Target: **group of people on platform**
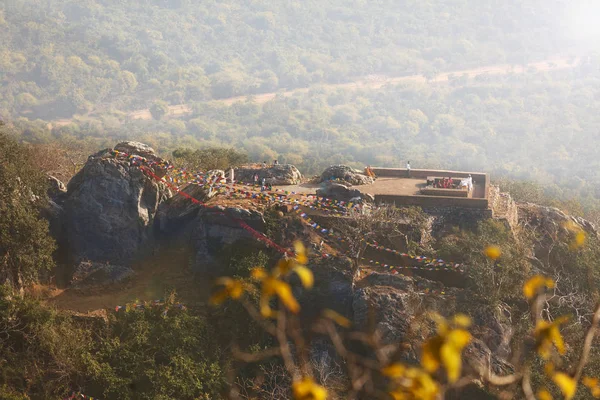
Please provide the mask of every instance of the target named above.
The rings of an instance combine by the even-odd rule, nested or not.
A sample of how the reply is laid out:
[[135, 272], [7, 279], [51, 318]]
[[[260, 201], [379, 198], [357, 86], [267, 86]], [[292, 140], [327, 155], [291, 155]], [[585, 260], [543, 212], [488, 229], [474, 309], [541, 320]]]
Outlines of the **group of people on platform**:
[[450, 189], [454, 189], [454, 187], [453, 178], [449, 177], [444, 177], [443, 179], [439, 180], [439, 179], [434, 182], [434, 187], [437, 188]]
[[441, 179], [437, 179], [433, 184], [434, 188], [449, 189], [453, 189], [466, 187], [469, 192], [473, 189], [473, 177], [469, 174], [467, 178], [461, 179], [458, 185], [455, 185], [453, 177], [445, 177]]

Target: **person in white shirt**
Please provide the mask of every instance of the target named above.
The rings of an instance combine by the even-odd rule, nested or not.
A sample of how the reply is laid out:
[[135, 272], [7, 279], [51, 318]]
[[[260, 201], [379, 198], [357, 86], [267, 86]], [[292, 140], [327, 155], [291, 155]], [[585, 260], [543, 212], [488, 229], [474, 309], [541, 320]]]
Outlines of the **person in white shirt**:
[[410, 169], [411, 171], [410, 161], [407, 161], [406, 166], [407, 172], [407, 176], [410, 176]]

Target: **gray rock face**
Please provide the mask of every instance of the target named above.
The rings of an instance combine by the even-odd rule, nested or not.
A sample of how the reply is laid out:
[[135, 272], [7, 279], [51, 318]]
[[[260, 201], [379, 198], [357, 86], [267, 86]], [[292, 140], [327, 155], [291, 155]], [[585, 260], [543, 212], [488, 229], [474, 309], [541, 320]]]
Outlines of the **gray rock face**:
[[[353, 302], [353, 308], [354, 312], [353, 321], [353, 325], [359, 330], [367, 331], [371, 328], [377, 329], [382, 333], [382, 342], [388, 344], [401, 342], [404, 338], [410, 326], [410, 322], [413, 317], [407, 310], [407, 300], [408, 294], [398, 289], [382, 286], [376, 287], [369, 287], [357, 290], [354, 295]], [[375, 326], [370, 326], [371, 320]]]
[[573, 223], [577, 225], [589, 235], [598, 236], [597, 229], [593, 223], [580, 217], [572, 216], [566, 214], [557, 208], [537, 205], [532, 203], [526, 203], [522, 204], [518, 204], [519, 220], [525, 222], [530, 225], [549, 232], [555, 232], [566, 231], [564, 225], [567, 223]]
[[360, 200], [365, 201], [371, 203], [374, 201], [373, 197], [369, 194], [362, 193], [357, 189], [353, 189], [345, 185], [330, 181], [326, 181], [328, 182], [323, 182], [322, 186], [316, 191], [317, 196], [325, 197], [330, 199], [334, 199], [340, 201], [356, 201]]
[[265, 226], [265, 222], [263, 216], [260, 212], [247, 210], [239, 208], [229, 208], [218, 207], [210, 209], [205, 209], [200, 212], [194, 223], [194, 228], [191, 235], [191, 240], [195, 253], [195, 258], [193, 264], [193, 271], [198, 272], [219, 275], [215, 269], [218, 265], [216, 257], [227, 245], [233, 245], [240, 242], [254, 243], [258, 248], [261, 244], [255, 240], [250, 232], [242, 227], [238, 221], [241, 220], [252, 228], [259, 232], [264, 232]]
[[[108, 149], [91, 156], [81, 171], [71, 179], [67, 187], [67, 197], [65, 201], [65, 222], [70, 259], [75, 263], [82, 261], [107, 262], [124, 266], [133, 259], [143, 242], [151, 236], [151, 226], [159, 204], [172, 195], [167, 187], [144, 174], [138, 167], [130, 165], [129, 160], [114, 158]], [[157, 162], [162, 161], [146, 146], [140, 151], [147, 156], [152, 156]], [[122, 151], [132, 153], [132, 145], [119, 144]]]
[[153, 148], [143, 143], [138, 142], [134, 141], [125, 141], [117, 144], [114, 149], [120, 152], [122, 152], [130, 155], [133, 154], [153, 160], [159, 159], [156, 154]]
[[134, 276], [134, 272], [131, 268], [107, 264], [88, 262], [81, 262], [77, 267], [73, 276], [72, 282], [74, 287], [78, 289], [100, 288], [114, 284], [124, 282]]
[[48, 175], [48, 187], [47, 191], [48, 197], [48, 204], [42, 208], [42, 216], [49, 221], [50, 229], [50, 233], [59, 245], [64, 242], [64, 218], [65, 214], [63, 205], [67, 195], [67, 189], [63, 182], [55, 177]]
[[338, 179], [346, 182], [352, 185], [358, 185], [373, 184], [373, 178], [369, 177], [354, 169], [350, 167], [343, 165], [335, 165], [327, 168], [322, 174], [319, 181], [322, 182], [327, 181], [332, 179]]
[[63, 182], [54, 176], [48, 175], [48, 184], [49, 184], [47, 192], [49, 198], [56, 203], [60, 205], [64, 200], [65, 196], [66, 198], [67, 189]]
[[[205, 207], [195, 203], [188, 198], [178, 193], [159, 205], [155, 220], [155, 226], [161, 234], [166, 235], [175, 234], [180, 231], [182, 227], [192, 222]], [[204, 203], [211, 198], [215, 196], [217, 192], [196, 184], [189, 184], [181, 191]]]
[[240, 167], [235, 169], [234, 172], [236, 181], [245, 182], [254, 182], [254, 175], [258, 173], [259, 179], [259, 183], [261, 183], [264, 177], [266, 184], [277, 185], [292, 185], [299, 184], [302, 180], [302, 175], [294, 165], [288, 164], [282, 164], [280, 165], [275, 165], [264, 168], [260, 168]]
[[[194, 204], [180, 195], [176, 195], [161, 206], [156, 218], [155, 227], [160, 235], [169, 238], [179, 237], [190, 244], [195, 254], [192, 264], [192, 269], [196, 272], [219, 275], [217, 257], [223, 251], [226, 246], [244, 242], [252, 243], [253, 246], [261, 246], [247, 229], [243, 228], [241, 224], [246, 224], [258, 232], [264, 232], [265, 222], [262, 213], [239, 208], [212, 207], [208, 208], [202, 205]], [[191, 185], [184, 190], [196, 198], [207, 195], [203, 188]]]
[[383, 273], [372, 272], [371, 274], [364, 278], [364, 283], [369, 286], [388, 286], [397, 289], [405, 291], [415, 288], [415, 281], [410, 277], [403, 275], [381, 274]]
[[294, 285], [294, 294], [301, 304], [303, 315], [317, 315], [325, 308], [333, 309], [343, 315], [350, 318], [352, 314], [352, 305], [354, 292], [352, 274], [352, 266], [350, 260], [344, 257], [332, 257], [324, 259], [312, 259], [309, 267], [313, 272], [315, 280], [315, 286], [310, 290], [303, 290], [300, 284]]

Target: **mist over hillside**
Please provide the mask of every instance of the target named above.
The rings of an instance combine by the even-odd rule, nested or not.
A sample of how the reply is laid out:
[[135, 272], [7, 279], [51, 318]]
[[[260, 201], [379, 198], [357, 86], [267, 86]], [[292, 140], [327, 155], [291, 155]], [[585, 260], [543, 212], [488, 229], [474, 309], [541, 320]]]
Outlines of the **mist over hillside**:
[[[225, 145], [247, 151], [253, 160], [278, 159], [296, 164], [307, 173], [315, 173], [332, 163], [396, 166], [410, 159], [420, 166], [488, 170], [500, 176], [532, 180], [551, 186], [553, 195], [595, 197], [600, 179], [594, 172], [597, 161], [593, 151], [600, 128], [595, 105], [599, 89], [599, 60], [595, 52], [599, 34], [592, 17], [599, 9], [590, 1], [478, 1], [475, 8], [470, 1], [333, 1], [329, 2], [223, 1], [27, 1], [6, 1], [0, 8], [0, 116], [18, 127], [24, 141], [32, 143], [59, 141], [91, 150], [123, 138], [147, 141], [166, 153], [179, 148], [197, 148]], [[448, 82], [436, 82], [437, 75], [450, 71]], [[213, 101], [249, 95], [236, 101]], [[306, 87], [308, 91], [277, 93]], [[415, 78], [394, 82], [400, 76]]]
[[0, 9], [2, 85], [0, 108], [17, 116], [33, 108], [33, 114], [53, 118], [102, 106], [128, 109], [150, 105], [153, 99], [159, 98], [174, 104], [325, 83], [345, 82], [357, 77], [372, 74], [395, 76], [409, 74], [432, 74], [436, 72], [499, 63], [519, 64], [577, 50], [582, 47], [574, 39], [573, 32], [564, 28], [564, 16], [576, 7], [561, 1], [508, 1], [501, 4], [490, 0], [480, 1], [475, 8], [469, 1], [307, 1], [302, 3], [271, 1], [106, 1], [27, 0], [5, 2]]

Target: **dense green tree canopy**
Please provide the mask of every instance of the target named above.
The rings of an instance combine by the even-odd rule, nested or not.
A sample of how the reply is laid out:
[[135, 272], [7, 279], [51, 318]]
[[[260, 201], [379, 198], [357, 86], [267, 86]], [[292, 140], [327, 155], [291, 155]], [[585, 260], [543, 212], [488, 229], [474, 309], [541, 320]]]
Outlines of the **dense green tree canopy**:
[[24, 0], [0, 4], [0, 110], [16, 114], [45, 117], [68, 116], [92, 109], [149, 107], [156, 97], [175, 104], [324, 83], [344, 82], [355, 77], [373, 74], [391, 75], [420, 74], [432, 77], [436, 72], [495, 63], [519, 64], [569, 51], [581, 45], [564, 25], [564, 18], [576, 7], [559, 0], [478, 1], [475, 8], [469, 0], [379, 1], [348, 0], [288, 2], [274, 1], [216, 1], [182, 0], [178, 1]]
[[0, 124], [0, 216], [0, 281], [18, 288], [36, 281], [40, 271], [49, 270], [54, 266], [52, 255], [54, 248], [54, 240], [49, 236], [48, 227], [48, 222], [40, 217], [39, 210], [46, 200], [46, 184], [44, 176], [34, 165], [31, 155], [25, 147], [19, 144], [8, 134], [6, 126]]

